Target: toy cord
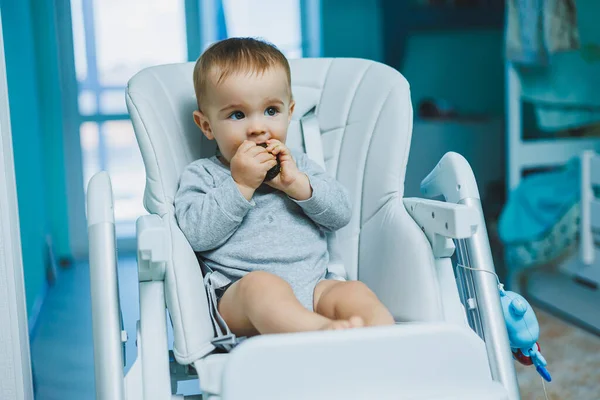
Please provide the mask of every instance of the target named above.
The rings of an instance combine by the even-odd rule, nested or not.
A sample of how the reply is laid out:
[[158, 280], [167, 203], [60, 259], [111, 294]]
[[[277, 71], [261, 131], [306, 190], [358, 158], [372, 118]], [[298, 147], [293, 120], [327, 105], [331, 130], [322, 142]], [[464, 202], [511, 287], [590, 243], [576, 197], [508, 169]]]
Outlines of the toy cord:
[[498, 284], [499, 289], [503, 290], [503, 285], [500, 281], [496, 273], [494, 272], [483, 269], [478, 268], [468, 267], [459, 263], [456, 265], [462, 268], [471, 270], [485, 272], [494, 275]]
[[[483, 269], [478, 268], [468, 267], [459, 263], [455, 264], [462, 268], [475, 271], [479, 271], [488, 273], [493, 275], [496, 279], [498, 284], [498, 287], [501, 291], [505, 289], [503, 289], [503, 285], [500, 281], [498, 275], [494, 272]], [[549, 400], [545, 384], [544, 379], [545, 378], [541, 377], [542, 385], [544, 393], [545, 399]]]
[[542, 377], [541, 379], [544, 392], [545, 398], [546, 400], [550, 400], [548, 398], [548, 395], [546, 389], [544, 378]]

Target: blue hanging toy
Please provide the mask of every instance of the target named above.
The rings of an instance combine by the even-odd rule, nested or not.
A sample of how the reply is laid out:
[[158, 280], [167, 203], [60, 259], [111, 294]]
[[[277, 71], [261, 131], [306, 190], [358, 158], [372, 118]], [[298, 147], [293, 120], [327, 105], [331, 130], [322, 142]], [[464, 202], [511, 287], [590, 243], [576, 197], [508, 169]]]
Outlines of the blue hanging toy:
[[535, 365], [536, 370], [546, 381], [551, 382], [551, 376], [546, 367], [547, 363], [540, 351], [540, 347], [538, 343], [539, 335], [539, 325], [534, 312], [529, 303], [520, 295], [511, 291], [505, 291], [501, 284], [500, 289], [500, 298], [512, 353], [516, 360], [525, 365]]

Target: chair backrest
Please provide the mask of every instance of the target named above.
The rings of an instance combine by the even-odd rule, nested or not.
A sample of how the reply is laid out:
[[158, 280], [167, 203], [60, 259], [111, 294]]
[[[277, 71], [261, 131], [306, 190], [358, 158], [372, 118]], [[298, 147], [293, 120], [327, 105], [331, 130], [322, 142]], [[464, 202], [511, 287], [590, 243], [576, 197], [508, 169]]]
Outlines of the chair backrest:
[[[315, 106], [322, 139], [326, 169], [348, 189], [354, 207], [352, 221], [338, 233], [339, 248], [349, 279], [367, 278], [382, 300], [387, 301], [394, 314], [403, 318], [434, 319], [439, 315], [438, 293], [433, 275], [419, 265], [434, 263], [431, 255], [415, 251], [412, 242], [417, 241], [419, 246], [426, 244], [426, 239], [414, 224], [406, 223], [406, 228], [392, 229], [396, 243], [364, 238], [365, 226], [372, 236], [385, 231], [392, 220], [398, 226], [410, 220], [401, 202], [412, 129], [412, 110], [409, 85], [402, 75], [392, 68], [376, 62], [359, 59], [334, 59], [321, 58], [291, 60], [292, 86], [296, 107], [288, 134], [288, 146], [303, 149], [299, 119]], [[202, 289], [202, 277], [191, 248], [175, 224], [173, 201], [178, 185], [178, 179], [186, 165], [199, 158], [214, 155], [215, 143], [207, 141], [192, 120], [192, 113], [196, 108], [192, 79], [193, 62], [152, 67], [141, 71], [130, 80], [127, 90], [127, 104], [146, 169], [145, 207], [151, 213], [160, 215], [171, 229], [172, 262], [167, 269], [166, 286], [167, 302], [174, 327], [176, 356], [180, 362], [190, 362], [203, 355], [212, 336], [201, 324], [208, 324], [206, 297]], [[387, 278], [396, 280], [394, 286], [374, 272], [380, 260], [388, 261], [405, 248], [407, 253], [396, 261], [408, 264]], [[379, 252], [382, 245], [393, 246], [393, 252], [381, 259]], [[421, 297], [430, 299], [423, 303]]]

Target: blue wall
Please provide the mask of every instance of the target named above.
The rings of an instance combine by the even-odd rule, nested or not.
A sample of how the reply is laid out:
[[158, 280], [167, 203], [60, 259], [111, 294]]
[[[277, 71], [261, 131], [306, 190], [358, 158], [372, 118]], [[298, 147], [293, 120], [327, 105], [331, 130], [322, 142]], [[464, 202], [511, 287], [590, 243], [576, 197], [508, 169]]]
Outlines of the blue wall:
[[46, 187], [44, 172], [45, 163], [43, 149], [42, 121], [38, 101], [38, 93], [36, 73], [36, 57], [34, 51], [32, 21], [28, 2], [16, 1], [2, 2], [3, 35], [5, 40], [5, 50], [13, 144], [23, 258], [24, 276], [26, 291], [27, 309], [29, 314], [37, 297], [42, 293], [45, 277], [45, 234], [47, 230]]
[[63, 131], [64, 132], [61, 85], [61, 80], [59, 68], [59, 54], [54, 17], [54, 0], [31, 0], [35, 6], [35, 10], [32, 14], [33, 19], [35, 47], [39, 97], [40, 116], [44, 123], [42, 129], [45, 180], [48, 184], [48, 192], [46, 197], [49, 225], [54, 253], [57, 258], [71, 258], [71, 252], [68, 227], [68, 210], [66, 196], [66, 178]]
[[[459, 111], [500, 115], [504, 114], [504, 85], [503, 34], [502, 30], [471, 30], [462, 32], [447, 32], [409, 33], [401, 70], [410, 83], [413, 102], [416, 104], [424, 97], [442, 98], [452, 103]], [[383, 41], [381, 0], [322, 0], [323, 55], [334, 57], [357, 57], [383, 61], [385, 51]], [[405, 16], [398, 14], [398, 23], [402, 23]]]
[[13, 144], [23, 259], [24, 276], [26, 291], [27, 310], [29, 315], [44, 294], [48, 256], [46, 244], [46, 234], [52, 233], [57, 254], [69, 255], [65, 197], [64, 162], [60, 124], [60, 92], [56, 56], [56, 43], [51, 24], [52, 13], [47, 12], [50, 1], [35, 1], [35, 7], [28, 1], [1, 1], [2, 15]]
[[497, 115], [504, 115], [504, 98], [505, 83], [503, 49], [503, 33], [499, 31], [470, 31], [466, 32], [430, 33], [409, 35], [402, 72], [410, 83], [414, 106], [423, 98], [432, 96], [446, 100], [459, 111], [465, 113], [477, 113]]
[[381, 61], [383, 57], [382, 30], [379, 4], [379, 0], [322, 0], [322, 34], [323, 56], [328, 57], [357, 57]]

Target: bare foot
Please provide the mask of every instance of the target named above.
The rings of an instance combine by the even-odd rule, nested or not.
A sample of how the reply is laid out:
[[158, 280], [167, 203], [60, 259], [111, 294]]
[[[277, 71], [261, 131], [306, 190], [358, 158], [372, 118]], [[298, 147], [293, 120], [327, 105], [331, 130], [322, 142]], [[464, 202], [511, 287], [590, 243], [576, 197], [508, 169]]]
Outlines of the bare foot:
[[351, 318], [348, 320], [333, 320], [327, 324], [323, 326], [322, 330], [339, 330], [355, 328], [363, 327], [364, 325], [362, 318], [356, 316]]

